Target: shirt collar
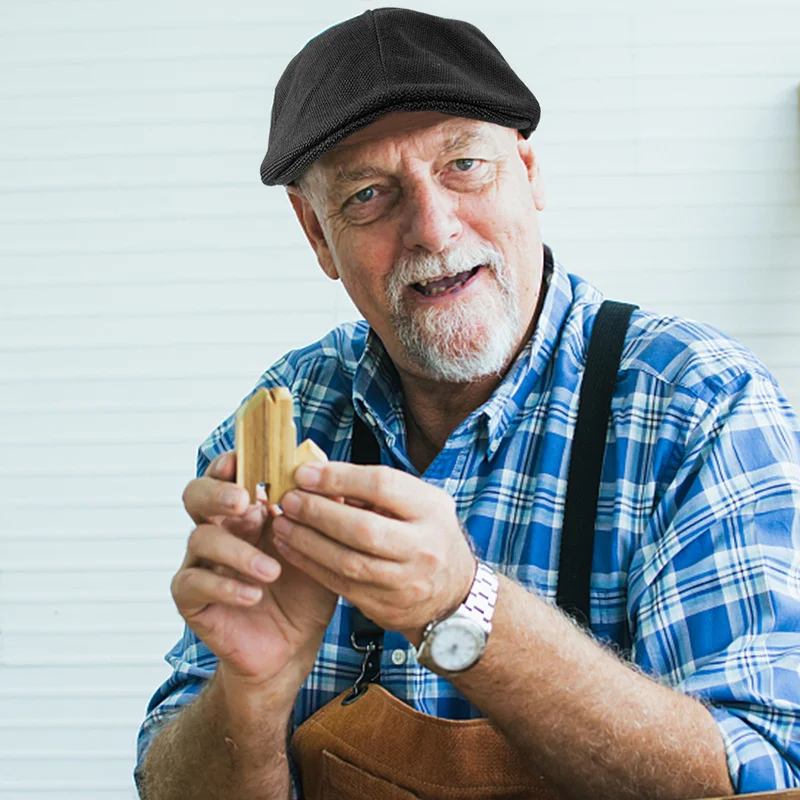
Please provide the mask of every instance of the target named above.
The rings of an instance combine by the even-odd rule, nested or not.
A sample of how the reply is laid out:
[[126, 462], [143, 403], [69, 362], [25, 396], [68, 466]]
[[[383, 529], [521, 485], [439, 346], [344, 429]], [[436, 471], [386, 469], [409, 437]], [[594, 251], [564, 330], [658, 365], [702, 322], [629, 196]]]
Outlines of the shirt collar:
[[364, 350], [356, 366], [353, 381], [353, 403], [357, 411], [373, 430], [379, 429], [391, 447], [399, 438], [404, 436], [404, 421], [401, 384], [396, 369], [381, 340], [371, 327], [368, 330]]
[[[572, 288], [567, 273], [545, 244], [544, 258], [543, 287], [546, 293], [534, 335], [528, 341], [488, 401], [461, 423], [451, 437], [460, 437], [467, 433], [473, 437], [475, 425], [485, 426], [487, 443], [487, 458], [495, 452], [522, 404], [534, 393], [542, 390], [544, 383], [542, 379], [548, 368], [573, 298]], [[390, 447], [397, 441], [404, 438], [405, 431], [402, 398], [399, 376], [382, 342], [371, 327], [368, 332], [365, 347], [356, 367], [353, 383], [353, 403], [360, 414], [374, 430], [379, 428]]]
[[487, 433], [487, 457], [491, 457], [499, 446], [522, 405], [543, 391], [546, 385], [544, 378], [548, 370], [573, 298], [572, 288], [566, 271], [553, 256], [550, 248], [545, 245], [544, 256], [543, 289], [546, 293], [534, 334], [528, 341], [491, 397], [477, 412], [485, 421]]

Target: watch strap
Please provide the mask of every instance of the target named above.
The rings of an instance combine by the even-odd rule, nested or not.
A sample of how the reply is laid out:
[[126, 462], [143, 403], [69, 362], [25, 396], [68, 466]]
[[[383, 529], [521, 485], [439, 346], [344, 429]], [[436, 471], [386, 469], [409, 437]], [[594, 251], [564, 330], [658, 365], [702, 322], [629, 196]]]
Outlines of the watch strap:
[[492, 627], [492, 620], [498, 592], [498, 578], [495, 572], [485, 563], [478, 561], [475, 575], [469, 595], [456, 612], [473, 620], [488, 634]]

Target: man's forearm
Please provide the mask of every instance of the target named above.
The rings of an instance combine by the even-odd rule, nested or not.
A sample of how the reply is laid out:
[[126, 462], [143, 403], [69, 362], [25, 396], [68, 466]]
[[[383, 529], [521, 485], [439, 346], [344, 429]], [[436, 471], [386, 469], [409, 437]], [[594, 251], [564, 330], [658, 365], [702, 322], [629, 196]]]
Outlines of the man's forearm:
[[287, 729], [291, 707], [284, 699], [258, 692], [242, 692], [239, 687], [234, 690], [219, 672], [203, 692], [157, 735], [144, 760], [145, 800], [184, 800], [189, 797], [201, 800], [223, 797], [233, 800], [287, 800], [291, 794], [287, 754]]
[[722, 737], [711, 715], [699, 702], [656, 683], [642, 675], [593, 642], [560, 613], [502, 576], [493, 629], [483, 660], [453, 683], [567, 795], [578, 797], [641, 798], [694, 798], [732, 793]]

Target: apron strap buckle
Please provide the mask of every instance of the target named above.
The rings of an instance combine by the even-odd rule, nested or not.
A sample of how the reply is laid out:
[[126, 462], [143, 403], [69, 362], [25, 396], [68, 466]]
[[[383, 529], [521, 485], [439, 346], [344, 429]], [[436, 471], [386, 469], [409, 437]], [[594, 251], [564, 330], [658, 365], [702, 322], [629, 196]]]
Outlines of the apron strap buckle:
[[362, 696], [367, 690], [369, 683], [373, 682], [379, 677], [382, 646], [378, 641], [370, 640], [364, 645], [358, 644], [355, 631], [350, 638], [353, 649], [364, 654], [360, 672], [350, 692], [342, 701], [342, 705], [348, 705]]

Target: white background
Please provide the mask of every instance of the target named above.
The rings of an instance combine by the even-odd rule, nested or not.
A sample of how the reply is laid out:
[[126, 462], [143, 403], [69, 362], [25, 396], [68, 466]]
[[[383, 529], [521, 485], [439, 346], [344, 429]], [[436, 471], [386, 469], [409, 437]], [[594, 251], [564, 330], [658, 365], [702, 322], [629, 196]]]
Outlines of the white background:
[[[306, 40], [330, 24], [381, 4], [342, 0], [284, 3], [249, 0], [0, 0], [0, 666], [0, 797], [15, 800], [131, 798], [135, 736], [147, 699], [168, 672], [162, 658], [181, 631], [168, 591], [191, 528], [179, 502], [183, 486], [193, 474], [196, 445], [235, 407], [263, 370], [286, 349], [310, 342], [355, 312], [343, 292], [319, 272], [281, 189], [259, 183], [274, 84], [284, 65]], [[798, 100], [800, 77], [800, 8], [796, 0], [677, 0], [659, 4], [632, 0], [441, 2], [407, 6], [468, 19], [484, 29], [539, 98], [544, 111], [535, 142], [550, 192], [544, 234], [566, 267], [594, 281], [610, 296], [711, 322], [750, 345], [775, 372], [794, 404], [800, 404], [800, 148]]]

